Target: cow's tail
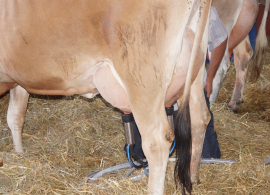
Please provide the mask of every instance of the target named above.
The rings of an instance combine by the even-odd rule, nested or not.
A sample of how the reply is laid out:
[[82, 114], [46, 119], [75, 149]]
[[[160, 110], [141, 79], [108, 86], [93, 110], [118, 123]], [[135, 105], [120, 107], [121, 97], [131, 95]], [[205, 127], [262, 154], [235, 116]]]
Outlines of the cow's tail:
[[264, 59], [268, 45], [266, 34], [266, 22], [269, 8], [269, 4], [270, 0], [266, 0], [264, 13], [263, 17], [256, 40], [255, 52], [253, 61], [253, 65], [250, 77], [250, 80], [253, 82], [257, 81], [258, 77], [259, 78], [262, 67], [263, 62], [261, 61]]
[[179, 108], [175, 123], [175, 139], [176, 143], [175, 147], [177, 160], [175, 167], [174, 173], [176, 185], [178, 184], [177, 179], [181, 183], [184, 195], [186, 190], [190, 194], [192, 190], [192, 185], [190, 175], [190, 167], [192, 146], [191, 127], [191, 123], [189, 105], [190, 94], [190, 90], [192, 82], [192, 77], [193, 71], [195, 64], [196, 58], [199, 51], [201, 42], [204, 32], [205, 26], [207, 21], [210, 8], [211, 0], [201, 1], [200, 11], [201, 11], [198, 23], [191, 55], [189, 65], [185, 86], [184, 93], [181, 100], [182, 100], [181, 104]]

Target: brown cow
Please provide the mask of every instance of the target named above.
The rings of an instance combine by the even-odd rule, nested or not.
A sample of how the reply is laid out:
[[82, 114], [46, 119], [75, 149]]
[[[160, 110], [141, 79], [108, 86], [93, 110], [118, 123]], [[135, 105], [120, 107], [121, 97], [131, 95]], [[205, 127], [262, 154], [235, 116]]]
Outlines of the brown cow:
[[[183, 91], [184, 83], [176, 85], [167, 90], [169, 85], [173, 85], [180, 78], [176, 75], [183, 75], [181, 79], [186, 81], [182, 104], [178, 117], [179, 124], [175, 132], [178, 161], [175, 174], [186, 189], [190, 192], [192, 188], [191, 180], [197, 182], [201, 152], [205, 129], [209, 119], [209, 114], [204, 100], [203, 85], [204, 62], [207, 43], [207, 30], [203, 31], [207, 25], [208, 16], [211, 0], [130, 0], [67, 0], [2, 0], [0, 5], [0, 88], [2, 93], [10, 88], [10, 101], [8, 111], [8, 124], [12, 132], [15, 151], [19, 153], [23, 152], [21, 133], [23, 126], [29, 93], [52, 95], [68, 95], [79, 94], [90, 98], [99, 93], [111, 104], [125, 112], [133, 112], [142, 136], [143, 143], [143, 149], [148, 161], [150, 174], [148, 183], [149, 191], [154, 194], [162, 194], [164, 190], [165, 173], [171, 144], [174, 139], [174, 135], [168, 122], [164, 107], [168, 102], [164, 102], [166, 95], [169, 102], [173, 102], [177, 100], [179, 91]], [[156, 115], [148, 115], [150, 109]]]
[[[227, 45], [228, 51], [234, 50], [234, 63], [236, 71], [236, 79], [233, 94], [230, 101], [228, 105], [233, 111], [237, 111], [238, 105], [243, 102], [243, 93], [246, 75], [249, 61], [252, 57], [253, 53], [248, 34], [253, 26], [257, 16], [258, 12], [258, 0], [238, 0], [233, 2], [229, 4], [227, 0], [213, 0], [212, 6], [216, 7], [220, 16], [220, 17], [227, 29], [229, 36], [228, 47]], [[229, 57], [227, 52], [226, 52], [219, 68], [213, 81], [213, 91], [210, 97], [210, 102], [215, 102], [216, 99], [223, 80], [225, 77], [230, 66], [230, 62]], [[261, 53], [267, 46], [267, 42], [265, 34], [265, 28], [266, 20], [263, 21], [256, 42], [255, 54], [256, 64], [253, 69], [255, 73], [253, 77], [257, 78], [259, 74], [261, 57]], [[266, 19], [267, 13], [267, 5], [266, 10], [264, 14]], [[269, 0], [265, 2], [269, 7]]]

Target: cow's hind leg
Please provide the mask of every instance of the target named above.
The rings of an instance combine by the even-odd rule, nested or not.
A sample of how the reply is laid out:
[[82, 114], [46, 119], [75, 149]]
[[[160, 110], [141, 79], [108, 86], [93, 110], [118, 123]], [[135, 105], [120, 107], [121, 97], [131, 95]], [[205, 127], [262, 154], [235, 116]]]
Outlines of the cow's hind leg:
[[18, 86], [10, 90], [10, 98], [7, 116], [7, 119], [8, 125], [12, 132], [14, 147], [15, 152], [18, 153], [23, 153], [22, 142], [22, 130], [25, 119], [25, 114], [27, 106], [27, 103], [29, 96], [28, 92], [23, 88], [20, 86]]
[[236, 71], [236, 80], [234, 89], [232, 97], [229, 103], [228, 102], [228, 107], [232, 109], [235, 113], [236, 112], [239, 104], [243, 102], [243, 93], [245, 81], [248, 65], [248, 63], [251, 58], [253, 54], [253, 52], [248, 35], [234, 50], [234, 63]]
[[[138, 124], [142, 139], [142, 145], [144, 153], [148, 161], [149, 167], [149, 177], [148, 184], [149, 190], [151, 194], [163, 194], [166, 169], [169, 156], [170, 147], [174, 139], [173, 133], [168, 122], [164, 107], [162, 104], [158, 107], [164, 109], [164, 111], [155, 112], [155, 115], [149, 114], [147, 121], [143, 120], [135, 120], [140, 121]], [[136, 119], [136, 114], [135, 117]]]
[[[200, 164], [205, 133], [206, 128], [210, 120], [210, 115], [208, 109], [206, 105], [205, 96], [202, 87], [201, 78], [196, 78], [196, 79], [191, 87], [191, 94], [193, 94], [190, 98], [190, 109], [191, 123], [192, 145], [192, 152], [190, 169], [191, 179], [192, 183], [198, 183], [199, 181], [199, 174]], [[204, 71], [203, 69], [200, 71]]]
[[[132, 109], [133, 114], [141, 134], [143, 150], [149, 165], [149, 179], [148, 183], [149, 191], [153, 194], [163, 194], [166, 169], [171, 145], [174, 139], [174, 136], [166, 115], [164, 105], [164, 98], [162, 94], [164, 93], [165, 89], [157, 90], [153, 90], [150, 94], [148, 89], [159, 89], [157, 86], [158, 80], [153, 80], [156, 82], [152, 82], [152, 86], [148, 86], [148, 88], [134, 86], [132, 82], [126, 82], [126, 87], [129, 94], [129, 99], [124, 89], [113, 75], [106, 61], [95, 74], [93, 81], [98, 90], [104, 99], [125, 112], [130, 112], [129, 101]], [[151, 83], [149, 81], [146, 85]]]
[[[144, 85], [151, 85], [153, 86], [141, 87], [137, 87], [127, 82], [125, 86], [129, 85], [128, 90], [129, 99], [133, 114], [140, 132], [142, 140], [142, 146], [143, 150], [148, 162], [149, 166], [149, 170], [148, 189], [151, 194], [163, 194], [166, 169], [168, 161], [170, 148], [174, 139], [174, 135], [172, 131], [171, 127], [168, 121], [164, 106], [164, 96], [165, 92], [164, 88], [159, 88], [157, 84], [158, 82], [153, 74], [148, 74], [154, 77], [154, 83], [150, 81]], [[152, 89], [150, 93], [149, 89]]]

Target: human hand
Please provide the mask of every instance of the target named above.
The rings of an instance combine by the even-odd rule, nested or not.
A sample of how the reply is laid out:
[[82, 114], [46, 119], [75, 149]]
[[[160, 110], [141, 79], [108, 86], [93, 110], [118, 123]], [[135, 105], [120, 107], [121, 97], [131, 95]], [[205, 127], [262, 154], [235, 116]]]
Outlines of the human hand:
[[206, 85], [204, 89], [207, 93], [207, 97], [209, 98], [212, 92], [212, 80], [210, 81], [207, 80], [206, 83]]

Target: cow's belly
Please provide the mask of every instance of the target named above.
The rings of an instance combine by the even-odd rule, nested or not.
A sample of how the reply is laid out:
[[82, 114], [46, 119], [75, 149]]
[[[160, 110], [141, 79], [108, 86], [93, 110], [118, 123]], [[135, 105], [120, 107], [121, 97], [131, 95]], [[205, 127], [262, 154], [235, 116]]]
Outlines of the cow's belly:
[[[112, 105], [126, 112], [131, 112], [127, 94], [122, 82], [117, 73], [111, 60], [107, 59], [108, 58], [102, 59], [94, 60], [89, 57], [85, 58], [67, 57], [60, 56], [58, 59], [48, 58], [41, 60], [43, 65], [38, 67], [34, 66], [15, 66], [10, 63], [17, 63], [13, 60], [12, 62], [4, 64], [4, 67], [8, 67], [5, 76], [10, 79], [9, 75], [18, 84], [24, 88], [30, 93], [46, 95], [71, 95], [78, 94], [88, 98], [91, 98], [100, 93], [104, 99]], [[34, 65], [33, 59], [28, 62]]]
[[2, 71], [0, 69], [0, 82], [4, 82], [2, 83], [9, 82], [14, 82], [14, 80], [8, 75]]
[[[0, 74], [2, 82], [10, 82], [9, 79], [10, 78], [24, 88], [30, 93], [40, 94], [47, 95], [63, 95], [84, 94], [92, 92], [96, 88], [93, 84], [93, 76], [95, 72], [103, 62], [98, 62], [95, 64], [90, 63], [92, 62], [76, 63], [71, 59], [64, 59], [66, 65], [60, 66], [61, 62], [58, 64], [53, 62], [49, 60], [44, 60], [43, 66], [33, 66], [35, 65], [27, 66], [23, 65], [19, 66], [7, 64], [8, 68], [9, 67], [5, 74]], [[30, 63], [35, 64], [35, 61]], [[72, 62], [67, 62], [69, 60]]]
[[[48, 35], [52, 40], [46, 42], [41, 38], [37, 36], [25, 42], [16, 30], [12, 35], [8, 36], [0, 35], [0, 40], [8, 39], [0, 46], [0, 71], [3, 75], [0, 74], [0, 82], [15, 82], [24, 88], [30, 93], [49, 95], [67, 95], [92, 93], [96, 94], [96, 88], [93, 84], [93, 76], [106, 57], [111, 56], [107, 45], [97, 36], [83, 36], [75, 42], [72, 42], [70, 37], [57, 38], [55, 35]], [[73, 35], [79, 36], [78, 33]]]

